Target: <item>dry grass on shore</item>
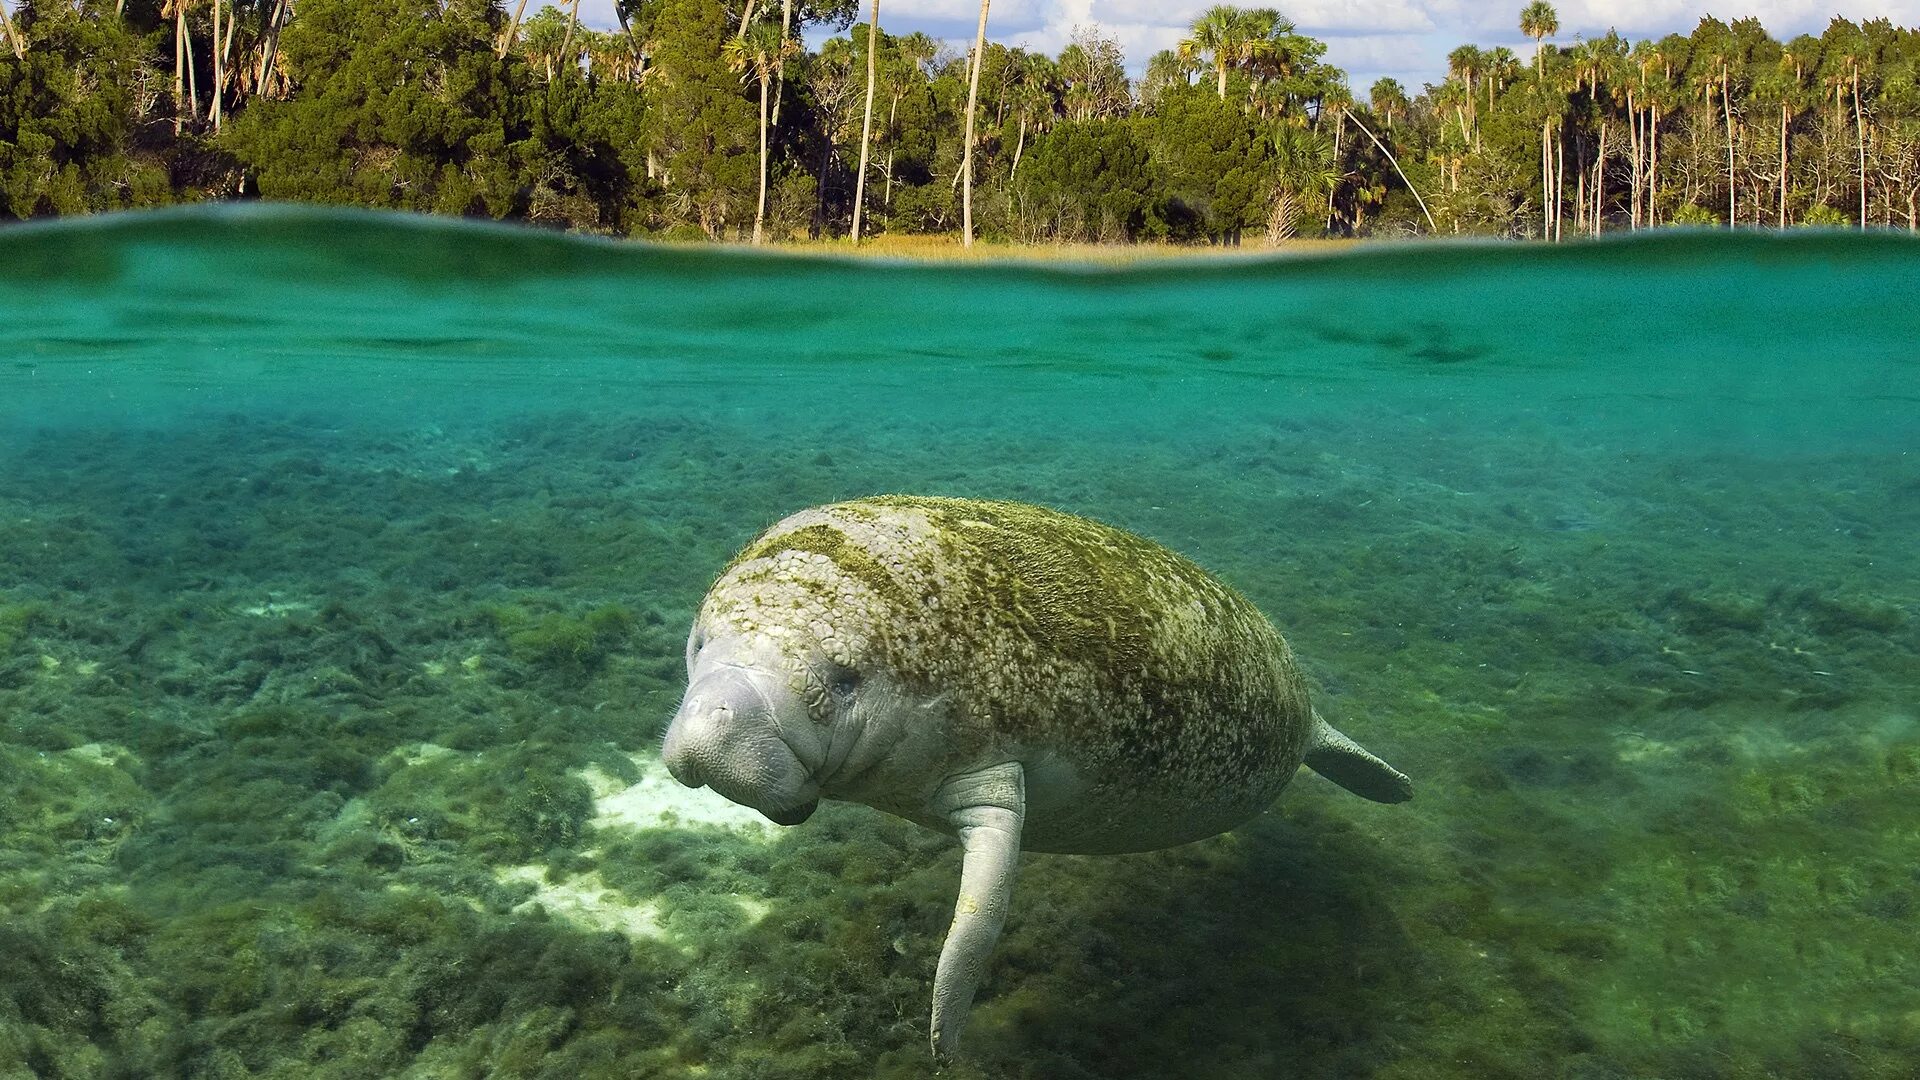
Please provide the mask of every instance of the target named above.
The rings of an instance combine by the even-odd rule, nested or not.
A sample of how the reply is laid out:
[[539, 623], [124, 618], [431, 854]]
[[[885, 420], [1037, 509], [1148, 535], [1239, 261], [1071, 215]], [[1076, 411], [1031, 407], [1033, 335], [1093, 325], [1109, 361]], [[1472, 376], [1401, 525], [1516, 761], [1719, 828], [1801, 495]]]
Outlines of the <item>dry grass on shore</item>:
[[1355, 242], [1342, 239], [1295, 239], [1272, 248], [1257, 240], [1237, 247], [1187, 244], [1149, 243], [1128, 244], [980, 242], [966, 248], [957, 235], [885, 234], [866, 239], [857, 247], [844, 238], [822, 241], [791, 241], [772, 245], [775, 249], [788, 254], [847, 256], [854, 255], [937, 263], [1015, 260], [1123, 265], [1168, 258], [1234, 257], [1327, 252]]

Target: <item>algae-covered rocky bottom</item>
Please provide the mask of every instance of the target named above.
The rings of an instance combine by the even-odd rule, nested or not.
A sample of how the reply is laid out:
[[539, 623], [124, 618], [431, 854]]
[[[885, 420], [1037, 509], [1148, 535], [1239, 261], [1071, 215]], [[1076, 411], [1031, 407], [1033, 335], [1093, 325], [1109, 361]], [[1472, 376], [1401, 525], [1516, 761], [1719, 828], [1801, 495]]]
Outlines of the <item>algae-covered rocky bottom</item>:
[[1920, 1028], [1920, 464], [1861, 451], [1785, 460], [1704, 450], [1641, 456], [1543, 431], [1499, 433], [1381, 410], [1189, 439], [1073, 442], [991, 425], [939, 433], [873, 416], [853, 431], [743, 414], [537, 413], [434, 427], [337, 426], [257, 413], [140, 430], [45, 429], [0, 451], [0, 1076], [924, 1077], [928, 988], [958, 875], [951, 842], [859, 807], [832, 806], [790, 831], [679, 793], [657, 768], [654, 743], [680, 692], [683, 632], [712, 574], [758, 529], [801, 505], [886, 490], [1036, 500], [1127, 526], [1189, 555], [1247, 593], [1288, 633], [1332, 719], [1416, 778], [1413, 804], [1375, 807], [1304, 775], [1271, 813], [1237, 833], [1160, 854], [1107, 858], [1031, 856], [955, 1077], [1909, 1077]]

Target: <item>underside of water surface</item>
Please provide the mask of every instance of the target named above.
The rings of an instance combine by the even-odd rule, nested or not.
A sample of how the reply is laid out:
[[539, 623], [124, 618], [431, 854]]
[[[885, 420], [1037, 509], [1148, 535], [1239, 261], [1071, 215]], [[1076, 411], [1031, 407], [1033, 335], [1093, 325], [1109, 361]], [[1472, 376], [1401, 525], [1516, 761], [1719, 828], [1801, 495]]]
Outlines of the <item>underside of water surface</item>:
[[647, 248], [435, 221], [259, 207], [65, 222], [0, 232], [0, 1076], [914, 1077], [928, 1075], [926, 1009], [960, 868], [953, 842], [861, 806], [832, 804], [791, 830], [666, 779], [656, 748], [683, 687], [686, 626], [714, 574], [759, 529], [801, 506], [884, 491], [1031, 500], [1129, 528], [1188, 555], [1254, 600], [1289, 637], [1330, 720], [1415, 778], [1414, 802], [1379, 807], [1304, 772], [1270, 812], [1230, 835], [1124, 858], [1029, 855], [954, 1078], [1911, 1077], [1920, 1029], [1920, 247], [1895, 236], [1674, 234], [1575, 247], [1398, 246], [1279, 261], [1191, 261], [1128, 269], [922, 266]]

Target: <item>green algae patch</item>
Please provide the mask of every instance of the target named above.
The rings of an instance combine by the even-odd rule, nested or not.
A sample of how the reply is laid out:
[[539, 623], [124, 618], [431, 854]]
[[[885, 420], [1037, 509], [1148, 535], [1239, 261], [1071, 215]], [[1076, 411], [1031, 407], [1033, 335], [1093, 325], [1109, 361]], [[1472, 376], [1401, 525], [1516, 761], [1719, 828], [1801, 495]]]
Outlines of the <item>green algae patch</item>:
[[111, 879], [113, 860], [123, 844], [139, 830], [152, 812], [153, 798], [137, 779], [142, 771], [136, 759], [125, 748], [94, 743], [55, 753], [0, 744], [0, 911], [20, 914], [61, 895], [84, 894]]
[[547, 669], [591, 671], [603, 665], [611, 653], [625, 642], [635, 626], [634, 613], [623, 607], [609, 605], [577, 614], [550, 612], [536, 615], [519, 608], [502, 607], [492, 609], [491, 614], [505, 638], [511, 654], [523, 662]]
[[46, 618], [47, 610], [43, 604], [0, 604], [0, 657], [3, 657], [17, 645], [23, 642], [34, 625]]
[[367, 795], [367, 807], [375, 823], [407, 851], [458, 849], [483, 858], [516, 861], [579, 845], [593, 812], [593, 796], [585, 781], [556, 768], [536, 748], [465, 753], [429, 744], [395, 751], [378, 763], [379, 783]]

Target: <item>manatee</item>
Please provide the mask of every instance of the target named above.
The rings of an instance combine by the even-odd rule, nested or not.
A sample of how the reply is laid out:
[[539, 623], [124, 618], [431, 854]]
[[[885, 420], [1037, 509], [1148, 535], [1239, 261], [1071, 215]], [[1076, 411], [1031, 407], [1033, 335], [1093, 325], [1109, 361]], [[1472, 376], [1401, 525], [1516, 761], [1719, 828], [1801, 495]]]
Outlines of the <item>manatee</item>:
[[1317, 714], [1287, 642], [1252, 603], [1187, 559], [1147, 539], [1082, 517], [1016, 502], [882, 495], [804, 510], [774, 524], [727, 564], [699, 609], [686, 646], [689, 686], [665, 737], [662, 761], [680, 783], [710, 788], [782, 825], [799, 824], [826, 798], [862, 803], [958, 838], [964, 851], [958, 900], [935, 974], [930, 1039], [936, 1058], [951, 1059], [1009, 906], [1019, 851], [1091, 854], [1149, 851], [1206, 838], [1246, 822], [1270, 804], [1303, 763], [1355, 794], [1387, 804], [1411, 798], [1410, 779], [1332, 728]]

